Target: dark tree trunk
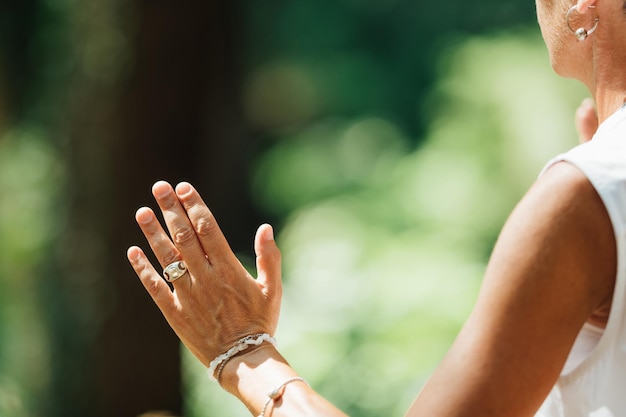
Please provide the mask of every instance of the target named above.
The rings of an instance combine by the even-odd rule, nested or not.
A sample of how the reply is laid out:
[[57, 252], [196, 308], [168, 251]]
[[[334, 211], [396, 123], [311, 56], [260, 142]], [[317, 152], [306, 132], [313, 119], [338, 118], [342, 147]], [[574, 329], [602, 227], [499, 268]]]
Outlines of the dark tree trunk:
[[250, 247], [255, 216], [248, 200], [246, 176], [250, 147], [239, 119], [239, 95], [237, 4], [231, 0], [215, 1], [136, 1], [134, 5], [135, 28], [132, 41], [133, 66], [129, 76], [112, 90], [93, 82], [85, 82], [77, 90], [70, 137], [70, 199], [68, 227], [61, 264], [62, 285], [66, 302], [57, 302], [58, 309], [75, 328], [69, 340], [59, 333], [56, 340], [55, 415], [70, 417], [74, 416], [133, 417], [150, 410], [163, 410], [180, 415], [183, 407], [179, 342], [135, 276], [125, 258], [126, 248], [132, 244], [147, 246], [134, 221], [134, 210], [143, 205], [154, 205], [149, 191], [154, 180], [191, 181], [207, 198], [235, 248]]

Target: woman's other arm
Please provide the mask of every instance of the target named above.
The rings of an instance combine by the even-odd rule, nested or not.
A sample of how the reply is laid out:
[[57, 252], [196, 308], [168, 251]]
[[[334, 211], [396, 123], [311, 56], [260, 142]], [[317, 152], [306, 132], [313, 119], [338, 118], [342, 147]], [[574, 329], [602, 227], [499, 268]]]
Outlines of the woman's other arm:
[[610, 306], [616, 272], [616, 246], [611, 222], [600, 198], [586, 178], [578, 169], [567, 163], [558, 163], [548, 170], [531, 189], [512, 214], [503, 229], [492, 255], [476, 306], [452, 347], [411, 408], [407, 416], [470, 417], [504, 416], [511, 417], [528, 417], [533, 415], [556, 382], [580, 328], [594, 313]]

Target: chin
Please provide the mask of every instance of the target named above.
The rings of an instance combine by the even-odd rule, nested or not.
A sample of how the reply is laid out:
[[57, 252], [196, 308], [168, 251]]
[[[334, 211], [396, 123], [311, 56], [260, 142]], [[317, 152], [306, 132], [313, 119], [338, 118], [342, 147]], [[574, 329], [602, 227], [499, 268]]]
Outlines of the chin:
[[559, 63], [552, 60], [551, 61], [551, 66], [554, 72], [559, 76], [565, 78], [569, 78], [569, 77], [562, 67], [557, 64]]
[[573, 78], [571, 71], [567, 65], [564, 65], [563, 59], [559, 59], [559, 54], [552, 53], [550, 56], [550, 63], [552, 68], [555, 73], [561, 77], [568, 78]]
[[556, 62], [551, 62], [551, 65], [554, 72], [559, 76], [563, 78], [574, 79], [580, 80], [580, 77], [578, 76], [567, 67], [560, 65]]
[[553, 54], [550, 54], [550, 64], [552, 69], [557, 75], [561, 75], [560, 72], [560, 68], [558, 60], [556, 60]]

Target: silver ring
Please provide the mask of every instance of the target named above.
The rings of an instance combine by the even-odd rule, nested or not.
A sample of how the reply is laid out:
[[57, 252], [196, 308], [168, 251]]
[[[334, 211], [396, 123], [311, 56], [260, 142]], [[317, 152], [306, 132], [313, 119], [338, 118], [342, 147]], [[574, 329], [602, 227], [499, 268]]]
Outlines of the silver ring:
[[163, 275], [165, 280], [169, 282], [173, 282], [178, 279], [182, 276], [187, 272], [187, 268], [183, 261], [177, 261], [166, 266], [163, 271]]

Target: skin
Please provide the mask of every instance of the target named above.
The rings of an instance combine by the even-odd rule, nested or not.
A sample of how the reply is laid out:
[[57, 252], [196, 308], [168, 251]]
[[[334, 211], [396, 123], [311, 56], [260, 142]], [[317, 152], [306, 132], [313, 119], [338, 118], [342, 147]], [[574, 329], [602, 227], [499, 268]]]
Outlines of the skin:
[[[532, 417], [557, 380], [575, 338], [585, 321], [604, 327], [609, 315], [616, 273], [616, 246], [610, 220], [599, 196], [582, 173], [567, 163], [555, 163], [530, 189], [507, 220], [491, 257], [476, 305], [449, 352], [409, 409], [407, 416], [470, 417], [493, 416]], [[139, 247], [128, 248], [128, 259], [145, 287], [181, 340], [205, 366], [244, 335], [256, 333], [274, 334], [278, 321], [281, 295], [280, 256], [270, 225], [262, 225], [254, 238], [258, 276], [255, 280], [236, 259], [213, 216], [193, 186], [184, 182], [174, 188], [162, 180], [153, 186], [153, 193], [164, 218], [167, 232], [159, 223], [151, 208], [138, 209], [136, 219], [161, 265], [155, 269]], [[580, 43], [564, 24], [565, 13], [572, 4], [561, 0], [537, 0], [537, 15], [554, 70], [561, 75], [576, 78], [588, 86], [596, 104], [584, 100], [574, 116], [581, 142], [591, 139], [598, 125], [625, 102], [626, 80], [620, 69], [626, 66], [626, 36], [621, 34], [626, 24], [621, 0], [580, 0], [571, 22], [590, 28], [596, 15], [601, 19], [597, 31]], [[242, 401], [257, 416], [268, 397], [266, 393], [297, 374], [273, 346], [264, 344], [233, 357], [222, 370], [220, 384]], [[282, 398], [267, 410], [266, 416], [346, 416], [302, 382], [288, 384]], [[173, 283], [173, 292], [159, 274], [164, 265], [184, 259], [189, 272]]]
[[[251, 277], [234, 255], [213, 216], [195, 189], [189, 183], [180, 183], [175, 190], [167, 183], [160, 180], [153, 187], [153, 194], [162, 212], [168, 231], [164, 230], [151, 209], [144, 207], [137, 211], [136, 220], [146, 237], [162, 268], [172, 262], [184, 259], [189, 272], [174, 282], [172, 291], [139, 247], [130, 247], [127, 256], [136, 273], [172, 328], [192, 353], [206, 366], [217, 356], [231, 348], [236, 341], [249, 334], [264, 333], [274, 334], [277, 326], [282, 292], [280, 265], [280, 253], [275, 243], [271, 226], [263, 225], [258, 229], [255, 239], [257, 278]], [[259, 413], [267, 399], [267, 392], [297, 375], [272, 345], [264, 344], [257, 348], [252, 348], [230, 360], [224, 368], [220, 382], [224, 388], [241, 399], [255, 416]], [[272, 416], [288, 415], [295, 416], [317, 415], [344, 416], [341, 412], [303, 383], [293, 383], [284, 389], [290, 401], [279, 401]]]
[[592, 99], [585, 99], [577, 109], [575, 115], [575, 124], [579, 137], [579, 142], [582, 143], [590, 141], [598, 128], [599, 123], [597, 114]]

